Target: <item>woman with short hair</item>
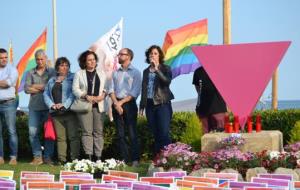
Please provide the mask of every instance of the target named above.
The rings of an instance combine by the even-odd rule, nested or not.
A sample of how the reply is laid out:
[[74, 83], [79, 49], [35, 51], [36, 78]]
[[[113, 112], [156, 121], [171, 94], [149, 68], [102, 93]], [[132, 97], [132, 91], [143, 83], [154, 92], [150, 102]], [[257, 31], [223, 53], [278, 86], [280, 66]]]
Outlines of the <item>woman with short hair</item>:
[[61, 57], [57, 59], [55, 64], [55, 68], [57, 75], [51, 78], [46, 85], [45, 90], [43, 94], [45, 102], [49, 109], [50, 113], [53, 118], [55, 130], [57, 135], [57, 144], [58, 160], [61, 165], [67, 162], [67, 141], [69, 141], [70, 153], [70, 159], [74, 160], [79, 158], [80, 150], [79, 127], [76, 115], [69, 109], [74, 100], [74, 96], [72, 92], [72, 86], [74, 74], [70, 72], [70, 64], [69, 60], [65, 57]]
[[92, 110], [85, 113], [77, 113], [82, 129], [82, 136], [81, 138], [86, 159], [92, 160], [93, 154], [96, 160], [100, 160], [102, 153], [104, 141], [103, 134], [104, 107], [104, 100], [106, 95], [107, 89], [107, 79], [105, 73], [97, 68], [98, 56], [92, 51], [88, 50], [82, 53], [81, 53], [78, 59], [79, 65], [81, 69], [75, 73], [73, 84], [73, 93], [77, 99], [83, 99], [87, 101], [92, 106]]

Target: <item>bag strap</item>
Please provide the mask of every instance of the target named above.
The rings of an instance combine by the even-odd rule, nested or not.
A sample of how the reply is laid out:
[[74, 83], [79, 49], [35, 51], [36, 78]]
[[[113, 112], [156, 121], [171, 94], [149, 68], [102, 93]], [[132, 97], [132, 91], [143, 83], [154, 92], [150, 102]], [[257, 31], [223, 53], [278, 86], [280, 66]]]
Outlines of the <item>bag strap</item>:
[[92, 96], [94, 93], [95, 84], [95, 80], [97, 73], [95, 69], [95, 74], [93, 78], [93, 82], [92, 85], [93, 83], [92, 90]]

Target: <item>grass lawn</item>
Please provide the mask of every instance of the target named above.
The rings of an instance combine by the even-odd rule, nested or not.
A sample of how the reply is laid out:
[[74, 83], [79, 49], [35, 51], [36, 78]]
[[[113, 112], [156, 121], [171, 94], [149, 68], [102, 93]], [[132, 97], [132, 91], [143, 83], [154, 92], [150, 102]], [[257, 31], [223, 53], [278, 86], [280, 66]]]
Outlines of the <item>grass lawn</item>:
[[[21, 161], [23, 160], [17, 162], [19, 163], [15, 166], [8, 165], [7, 162], [5, 164], [1, 165], [0, 166], [0, 170], [13, 170], [14, 172], [14, 179], [17, 183], [17, 188], [19, 188], [19, 182], [20, 172], [23, 171], [45, 171], [55, 175], [55, 179], [56, 181], [59, 180], [59, 174], [62, 169], [63, 171], [63, 167], [54, 165], [56, 166], [47, 165], [43, 164], [39, 166], [34, 166], [29, 164], [30, 161]], [[150, 163], [141, 163], [139, 167], [128, 167], [130, 166], [125, 167], [125, 171], [135, 172], [139, 173], [139, 176], [146, 176], [149, 164]]]

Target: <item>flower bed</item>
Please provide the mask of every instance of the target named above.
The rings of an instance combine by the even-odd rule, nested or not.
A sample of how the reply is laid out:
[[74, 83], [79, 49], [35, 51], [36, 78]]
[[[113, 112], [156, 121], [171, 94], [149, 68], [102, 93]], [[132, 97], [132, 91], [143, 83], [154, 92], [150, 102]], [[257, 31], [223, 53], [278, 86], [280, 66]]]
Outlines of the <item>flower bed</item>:
[[93, 161], [82, 159], [84, 160], [77, 160], [77, 159], [72, 162], [69, 162], [64, 165], [64, 170], [69, 171], [85, 172], [93, 174], [96, 173], [105, 173], [109, 171], [107, 170], [123, 170], [123, 168], [127, 165], [122, 161], [116, 160], [112, 158], [104, 161], [99, 160], [95, 162], [91, 162]]
[[[166, 146], [157, 157], [154, 161], [154, 166], [158, 167], [162, 167], [166, 170], [174, 168], [181, 168], [189, 173], [196, 170], [203, 168], [213, 168], [219, 171], [227, 168], [231, 168], [236, 170], [244, 176], [249, 168], [262, 167], [266, 168], [268, 172], [272, 172], [280, 167], [294, 169], [300, 167], [300, 143], [293, 144], [285, 147], [285, 151], [281, 152], [273, 151], [269, 151], [265, 150], [260, 152], [254, 153], [249, 152], [245, 153], [241, 152], [235, 145], [243, 144], [243, 139], [240, 137], [234, 137], [230, 139], [225, 139], [220, 142], [220, 144], [223, 144], [219, 150], [212, 152], [205, 152], [197, 153], [192, 151], [190, 146], [179, 142]], [[234, 145], [230, 147], [229, 144]]]

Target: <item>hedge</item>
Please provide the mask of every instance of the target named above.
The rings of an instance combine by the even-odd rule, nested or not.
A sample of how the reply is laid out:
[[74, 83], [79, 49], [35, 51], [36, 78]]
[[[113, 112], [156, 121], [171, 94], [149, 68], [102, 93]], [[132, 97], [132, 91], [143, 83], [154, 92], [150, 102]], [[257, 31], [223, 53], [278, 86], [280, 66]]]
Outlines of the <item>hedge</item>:
[[[174, 112], [171, 124], [171, 138], [173, 143], [179, 141], [191, 145], [194, 151], [201, 151], [202, 126], [194, 112]], [[262, 126], [263, 130], [280, 130], [283, 134], [284, 140], [284, 144], [300, 139], [300, 135], [298, 133], [295, 137], [295, 132], [299, 130], [293, 129], [297, 121], [300, 121], [300, 110], [292, 110], [286, 110], [274, 111], [270, 110], [262, 111], [256, 111], [253, 115], [253, 119], [255, 123], [255, 115], [259, 113], [262, 117]], [[19, 144], [19, 158], [30, 159], [32, 156], [28, 136], [28, 128], [27, 124], [28, 120], [28, 115], [19, 113], [17, 117], [17, 129]], [[152, 154], [153, 146], [153, 137], [147, 125], [146, 117], [138, 117], [138, 132], [142, 159], [150, 159], [154, 156]], [[105, 138], [104, 143], [103, 158], [112, 158], [110, 157], [118, 158], [118, 151], [115, 127], [113, 122], [110, 122], [107, 117], [104, 122], [104, 136]], [[4, 137], [4, 151], [8, 157], [8, 146], [7, 131], [4, 130], [3, 139]], [[297, 124], [297, 128], [299, 128], [299, 124]]]

